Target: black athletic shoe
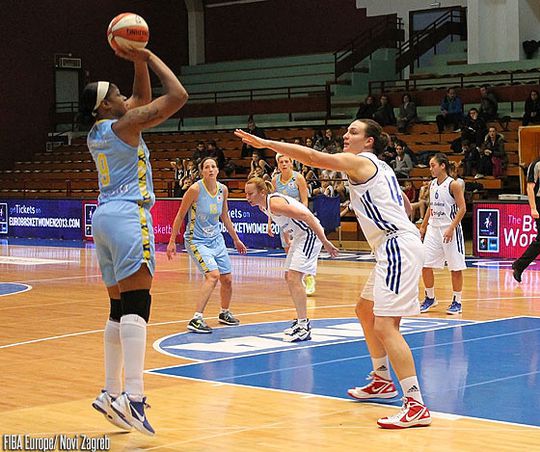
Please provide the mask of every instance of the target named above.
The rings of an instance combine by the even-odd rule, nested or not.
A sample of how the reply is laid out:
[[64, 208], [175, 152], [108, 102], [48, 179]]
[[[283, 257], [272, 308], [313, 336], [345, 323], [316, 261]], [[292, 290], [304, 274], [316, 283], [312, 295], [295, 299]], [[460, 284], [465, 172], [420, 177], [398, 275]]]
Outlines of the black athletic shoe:
[[226, 312], [221, 312], [218, 317], [218, 321], [223, 324], [228, 325], [234, 326], [239, 325], [240, 321], [236, 318], [234, 316], [230, 311], [224, 311]]
[[197, 318], [193, 318], [189, 323], [187, 327], [187, 329], [193, 332], [198, 333], [207, 334], [212, 332], [212, 330], [206, 323], [201, 317], [201, 319]]

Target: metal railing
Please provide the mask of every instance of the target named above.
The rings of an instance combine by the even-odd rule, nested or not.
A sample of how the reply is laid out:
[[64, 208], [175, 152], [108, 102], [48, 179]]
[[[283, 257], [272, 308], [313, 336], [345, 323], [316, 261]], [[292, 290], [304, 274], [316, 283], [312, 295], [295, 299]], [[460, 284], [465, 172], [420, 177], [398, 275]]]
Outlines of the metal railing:
[[364, 59], [371, 56], [377, 50], [386, 46], [396, 47], [396, 42], [402, 40], [404, 35], [402, 19], [395, 14], [387, 15], [374, 26], [369, 26], [358, 35], [334, 53], [335, 77], [336, 80], [344, 73], [351, 70], [354, 66]]
[[402, 72], [407, 67], [411, 66], [411, 72], [414, 72], [414, 62], [419, 62], [419, 58], [429, 50], [434, 49], [435, 55], [437, 51], [437, 45], [450, 34], [452, 41], [455, 34], [465, 37], [466, 31], [466, 15], [465, 8], [460, 7], [456, 7], [450, 9], [422, 30], [415, 33], [405, 42], [398, 46], [398, 51], [396, 59], [396, 73]]

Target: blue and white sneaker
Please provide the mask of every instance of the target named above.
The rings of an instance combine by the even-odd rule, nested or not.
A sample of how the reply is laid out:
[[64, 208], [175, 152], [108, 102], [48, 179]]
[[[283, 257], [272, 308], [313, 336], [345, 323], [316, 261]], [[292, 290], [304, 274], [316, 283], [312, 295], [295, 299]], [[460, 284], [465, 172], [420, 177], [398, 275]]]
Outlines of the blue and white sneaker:
[[424, 313], [428, 312], [431, 308], [436, 306], [439, 304], [438, 303], [435, 298], [430, 298], [426, 296], [424, 301], [421, 306], [420, 311], [420, 313]]
[[92, 407], [102, 414], [109, 422], [118, 427], [125, 430], [131, 430], [132, 426], [127, 422], [118, 414], [113, 410], [112, 405], [115, 400], [106, 390], [102, 390], [101, 392], [92, 403]]
[[136, 429], [142, 433], [151, 436], [155, 435], [155, 431], [149, 423], [145, 414], [145, 408], [151, 408], [146, 402], [146, 397], [143, 397], [142, 401], [139, 402], [130, 400], [127, 393], [124, 393], [114, 401], [111, 408], [125, 421], [130, 424]]
[[462, 312], [462, 304], [454, 299], [451, 304], [448, 308], [446, 312], [451, 315], [457, 314], [461, 314]]

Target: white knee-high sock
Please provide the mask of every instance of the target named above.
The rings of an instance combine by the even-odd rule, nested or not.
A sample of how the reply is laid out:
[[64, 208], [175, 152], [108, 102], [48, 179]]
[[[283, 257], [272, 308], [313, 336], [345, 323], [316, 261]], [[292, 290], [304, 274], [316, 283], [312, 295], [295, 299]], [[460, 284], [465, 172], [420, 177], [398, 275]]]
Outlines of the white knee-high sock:
[[122, 369], [123, 365], [122, 346], [120, 338], [120, 323], [112, 320], [107, 320], [104, 332], [104, 354], [105, 376], [105, 390], [110, 394], [115, 397], [121, 394], [122, 390]]
[[143, 397], [144, 392], [143, 377], [146, 341], [146, 332], [147, 324], [143, 318], [135, 314], [129, 314], [122, 316], [120, 324], [120, 336], [122, 344], [124, 368], [125, 390], [135, 401]]

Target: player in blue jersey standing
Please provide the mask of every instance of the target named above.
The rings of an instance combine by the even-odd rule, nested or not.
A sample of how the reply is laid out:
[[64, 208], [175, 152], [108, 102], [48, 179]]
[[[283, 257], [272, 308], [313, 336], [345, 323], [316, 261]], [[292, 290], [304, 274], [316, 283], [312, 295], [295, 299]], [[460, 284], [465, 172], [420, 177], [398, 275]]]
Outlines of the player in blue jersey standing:
[[[113, 83], [103, 81], [87, 84], [81, 97], [81, 116], [95, 121], [88, 135], [87, 144], [97, 168], [99, 180], [99, 205], [93, 216], [94, 243], [102, 275], [110, 300], [110, 314], [104, 330], [105, 387], [93, 403], [93, 407], [105, 416], [107, 420], [128, 431], [133, 427], [149, 436], [155, 433], [145, 414], [146, 400], [144, 393], [143, 378], [147, 323], [149, 319], [151, 300], [150, 292], [155, 265], [153, 228], [150, 210], [155, 200], [148, 149], [141, 135], [143, 130], [160, 124], [180, 109], [187, 102], [188, 95], [176, 76], [154, 53], [146, 49], [117, 50], [116, 55], [134, 63], [133, 95], [127, 99]], [[152, 102], [149, 68], [160, 78], [164, 94]], [[125, 374], [122, 385], [122, 370]]]
[[170, 261], [176, 253], [176, 245], [175, 240], [187, 214], [186, 228], [184, 235], [185, 248], [204, 276], [205, 280], [196, 304], [196, 312], [186, 328], [191, 331], [197, 333], [211, 333], [212, 329], [207, 324], [203, 317], [204, 310], [215, 287], [219, 280], [221, 287], [221, 310], [218, 316], [218, 321], [226, 325], [238, 325], [239, 321], [229, 310], [232, 297], [232, 286], [231, 263], [221, 231], [220, 218], [232, 238], [237, 251], [244, 255], [247, 251], [246, 246], [240, 240], [234, 228], [228, 212], [228, 188], [217, 180], [219, 170], [216, 160], [207, 156], [200, 164], [202, 179], [194, 183], [186, 192], [174, 221], [170, 239], [167, 249], [167, 255]]
[[283, 154], [310, 166], [344, 172], [350, 181], [351, 204], [368, 242], [375, 255], [376, 264], [364, 287], [356, 307], [356, 313], [362, 326], [373, 366], [368, 385], [349, 389], [348, 394], [358, 400], [370, 400], [394, 398], [398, 394], [390, 374], [389, 360], [397, 374], [403, 393], [403, 406], [399, 413], [379, 419], [377, 423], [381, 428], [396, 429], [431, 425], [430, 413], [423, 400], [412, 354], [399, 329], [401, 317], [419, 314], [418, 293], [418, 284], [423, 263], [422, 243], [417, 228], [410, 221], [407, 213], [408, 201], [403, 197], [393, 170], [374, 154], [383, 151], [386, 141], [379, 124], [370, 119], [352, 121], [344, 137], [344, 153], [326, 154], [303, 146], [257, 138], [239, 129], [234, 132], [247, 144], [256, 148], [263, 147]]

